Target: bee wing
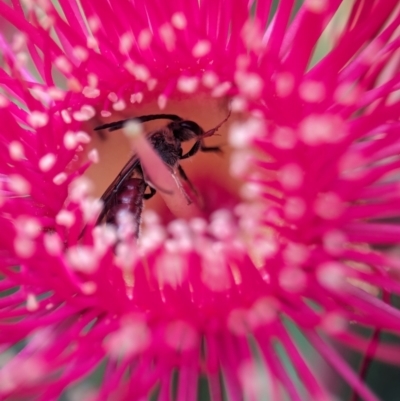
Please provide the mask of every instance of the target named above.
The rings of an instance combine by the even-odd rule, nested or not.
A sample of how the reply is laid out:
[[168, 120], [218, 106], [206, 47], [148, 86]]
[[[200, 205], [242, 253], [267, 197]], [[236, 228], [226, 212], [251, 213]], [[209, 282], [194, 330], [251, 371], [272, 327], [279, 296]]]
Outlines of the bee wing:
[[109, 186], [106, 190], [101, 197], [101, 199], [103, 202], [103, 208], [97, 220], [97, 225], [102, 221], [109, 211], [115, 204], [117, 195], [120, 188], [126, 180], [130, 178], [135, 170], [140, 166], [140, 161], [137, 155], [133, 155], [122, 169], [118, 175]]
[[145, 122], [158, 119], [166, 119], [174, 121], [180, 121], [184, 120], [180, 117], [176, 115], [170, 114], [153, 114], [155, 115], [150, 115], [140, 116], [128, 119], [116, 121], [111, 123], [104, 124], [93, 129], [96, 131], [106, 129], [111, 132], [123, 128], [124, 124], [129, 121], [134, 121]]

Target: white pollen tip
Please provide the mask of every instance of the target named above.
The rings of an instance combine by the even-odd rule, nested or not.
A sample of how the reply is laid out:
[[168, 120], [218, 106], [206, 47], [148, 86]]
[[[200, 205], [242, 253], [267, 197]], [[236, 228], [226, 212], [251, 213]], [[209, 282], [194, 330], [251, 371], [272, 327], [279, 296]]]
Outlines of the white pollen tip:
[[326, 262], [318, 266], [317, 273], [317, 279], [322, 286], [328, 289], [336, 290], [343, 289], [344, 291], [344, 284], [346, 279], [344, 267], [340, 263], [332, 261], [333, 262]]
[[193, 47], [192, 51], [192, 55], [197, 58], [203, 57], [209, 53], [211, 49], [211, 43], [207, 40], [201, 40]]
[[26, 302], [26, 306], [27, 310], [32, 312], [37, 310], [39, 308], [39, 304], [37, 299], [34, 294], [30, 293], [27, 296]]
[[329, 3], [328, 0], [306, 0], [304, 4], [304, 7], [310, 11], [314, 13], [321, 13], [325, 12], [327, 8]]
[[91, 162], [95, 164], [99, 163], [99, 154], [97, 150], [98, 149], [92, 149], [88, 154], [88, 158]]
[[50, 87], [49, 89], [48, 87], [47, 94], [54, 100], [64, 100], [65, 96], [65, 92], [62, 90], [58, 88], [54, 87]]
[[155, 90], [153, 89], [156, 87], [158, 80], [154, 78], [150, 78], [147, 82], [147, 86], [149, 91]]
[[70, 183], [69, 188], [69, 195], [72, 201], [77, 202], [79, 202], [87, 196], [92, 191], [93, 187], [93, 182], [89, 179], [83, 176], [79, 176], [81, 177], [76, 178]]
[[83, 294], [87, 295], [91, 295], [95, 293], [97, 289], [97, 285], [96, 283], [92, 281], [90, 281], [83, 283], [81, 286], [81, 290]]
[[99, 79], [97, 75], [93, 73], [89, 73], [87, 76], [87, 80], [88, 80], [89, 87], [93, 88], [97, 88]]
[[77, 141], [82, 144], [86, 144], [90, 143], [91, 139], [91, 136], [85, 132], [83, 131], [78, 131], [75, 136]]
[[95, 37], [91, 36], [90, 35], [87, 39], [87, 47], [91, 49], [95, 49], [98, 48], [98, 41]]
[[137, 39], [139, 46], [142, 50], [148, 49], [152, 40], [152, 36], [153, 36], [150, 30], [148, 29], [143, 29], [139, 34]]
[[231, 127], [229, 133], [229, 142], [231, 146], [238, 149], [242, 149], [250, 146], [257, 137], [262, 137], [263, 133], [265, 132], [265, 128], [261, 120], [254, 118], [240, 123], [234, 123]]
[[68, 249], [66, 253], [67, 260], [69, 263], [70, 267], [74, 270], [89, 274], [93, 273], [97, 270], [98, 266], [98, 262], [96, 258], [92, 248], [85, 246], [78, 245]]
[[73, 55], [80, 61], [85, 61], [88, 59], [89, 55], [88, 51], [83, 47], [79, 46], [75, 46], [77, 47], [73, 48]]
[[9, 101], [5, 96], [0, 94], [0, 108], [4, 108], [8, 106], [9, 105]]
[[167, 102], [167, 97], [165, 95], [161, 95], [158, 97], [158, 101], [157, 101], [159, 109], [161, 110], [165, 109]]
[[128, 54], [130, 51], [134, 42], [134, 40], [133, 36], [131, 32], [126, 32], [120, 37], [119, 50], [121, 54]]
[[35, 252], [36, 249], [35, 244], [31, 239], [25, 237], [21, 237], [17, 236], [14, 240], [14, 250], [19, 257], [24, 258], [28, 258], [32, 257]]
[[219, 82], [219, 78], [215, 72], [213, 71], [205, 71], [202, 77], [202, 84], [206, 87], [211, 89], [212, 88], [216, 87]]
[[96, 88], [92, 88], [88, 86], [85, 86], [82, 92], [85, 97], [90, 98], [97, 98], [100, 94], [100, 90]]
[[56, 216], [56, 223], [58, 224], [66, 227], [69, 228], [73, 226], [75, 222], [75, 216], [73, 212], [66, 210], [61, 210]]
[[70, 131], [67, 131], [64, 136], [63, 139], [63, 143], [66, 149], [71, 150], [76, 148], [77, 144], [77, 140], [75, 135], [74, 132]]
[[23, 177], [22, 176], [17, 174], [14, 174], [9, 176], [9, 180], [8, 184], [11, 190], [15, 192], [17, 194], [23, 196], [23, 195], [27, 195], [29, 194], [31, 190], [31, 186], [29, 182]]
[[70, 124], [72, 121], [69, 111], [64, 109], [65, 110], [61, 110], [61, 116], [63, 120], [66, 124]]
[[177, 12], [175, 13], [174, 13], [171, 19], [171, 22], [174, 27], [181, 30], [185, 29], [187, 25], [187, 20], [185, 15], [181, 12]]
[[142, 102], [144, 96], [143, 93], [139, 92], [137, 93], [131, 94], [130, 99], [130, 101], [133, 105], [135, 102], [140, 103]]
[[196, 91], [199, 83], [199, 78], [197, 77], [187, 77], [183, 76], [178, 79], [177, 86], [178, 90], [184, 93], [192, 93]]
[[289, 96], [292, 92], [295, 84], [294, 77], [291, 73], [287, 72], [284, 72], [277, 74], [275, 78], [276, 92], [278, 96], [283, 98]]
[[143, 128], [141, 123], [137, 121], [133, 120], [127, 122], [124, 126], [123, 131], [125, 135], [129, 138], [134, 138], [140, 135], [142, 135], [143, 131]]
[[21, 160], [25, 158], [23, 145], [20, 142], [16, 141], [12, 141], [9, 145], [9, 153], [11, 158], [16, 161]]
[[61, 254], [63, 251], [64, 245], [61, 239], [57, 233], [46, 233], [44, 236], [44, 245], [46, 250], [49, 254], [53, 256], [57, 256]]
[[93, 15], [88, 18], [88, 24], [92, 32], [92, 33], [96, 33], [100, 27], [101, 25], [101, 23], [97, 15]]
[[30, 125], [34, 128], [38, 128], [43, 127], [48, 123], [49, 118], [47, 114], [39, 111], [34, 111], [28, 115], [27, 120]]
[[216, 98], [225, 96], [228, 92], [231, 89], [232, 85], [230, 82], [226, 81], [227, 82], [223, 82], [215, 87], [211, 93], [211, 96]]
[[65, 182], [67, 178], [67, 174], [63, 172], [57, 175], [53, 178], [53, 183], [57, 185], [60, 185]]
[[95, 109], [92, 106], [88, 105], [83, 105], [79, 111], [77, 111], [73, 112], [73, 118], [77, 121], [84, 122], [82, 121], [87, 121], [94, 117], [96, 113]]
[[118, 101], [118, 97], [116, 93], [112, 92], [110, 92], [107, 97], [111, 102], [116, 102]]
[[50, 171], [55, 164], [56, 160], [56, 158], [55, 154], [51, 153], [48, 153], [48, 154], [42, 157], [39, 161], [39, 167], [42, 172], [46, 172]]
[[126, 108], [126, 104], [124, 100], [120, 99], [122, 100], [119, 100], [112, 105], [113, 109], [116, 111], [121, 111], [125, 109]]

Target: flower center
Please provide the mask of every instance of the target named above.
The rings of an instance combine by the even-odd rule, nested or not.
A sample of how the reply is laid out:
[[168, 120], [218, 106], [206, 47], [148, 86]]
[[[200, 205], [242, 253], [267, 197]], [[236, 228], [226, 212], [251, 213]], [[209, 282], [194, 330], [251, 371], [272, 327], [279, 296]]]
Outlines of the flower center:
[[[217, 133], [203, 140], [206, 146], [221, 147], [222, 153], [200, 151], [188, 159], [183, 160], [179, 163], [184, 170], [188, 178], [199, 194], [201, 205], [206, 215], [222, 207], [232, 207], [237, 198], [236, 194], [240, 183], [229, 172], [229, 167], [231, 150], [228, 144], [227, 134], [230, 124], [235, 120], [236, 116], [230, 116], [227, 122], [219, 128]], [[101, 118], [96, 127], [104, 122], [110, 122], [147, 115], [158, 114], [175, 114], [186, 120], [194, 121], [206, 131], [215, 127], [224, 120], [229, 112], [227, 101], [223, 99], [214, 99], [204, 94], [200, 94], [192, 99], [170, 100], [164, 109], [160, 110], [156, 104], [152, 102], [140, 104], [115, 113], [106, 119]], [[89, 151], [94, 148], [98, 150], [100, 162], [91, 166], [85, 175], [94, 182], [94, 195], [100, 197], [117, 176], [134, 153], [122, 129], [111, 132], [105, 130], [93, 134]], [[156, 195], [145, 202], [145, 210], [152, 209], [169, 220], [174, 217], [168, 210], [160, 195]], [[144, 130], [146, 134], [159, 130], [167, 125], [170, 121], [160, 119], [143, 123]], [[182, 143], [183, 154], [187, 153], [196, 142], [192, 140]]]

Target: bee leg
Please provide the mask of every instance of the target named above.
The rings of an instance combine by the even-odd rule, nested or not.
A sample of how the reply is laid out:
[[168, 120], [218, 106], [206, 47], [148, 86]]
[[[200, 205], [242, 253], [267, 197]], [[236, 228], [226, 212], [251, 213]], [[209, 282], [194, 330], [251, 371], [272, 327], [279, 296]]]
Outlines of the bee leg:
[[209, 147], [204, 145], [204, 143], [201, 143], [200, 150], [203, 152], [213, 152], [221, 154], [223, 153], [222, 149], [218, 146]]
[[200, 150], [204, 152], [210, 152], [223, 153], [223, 151], [218, 146], [212, 147], [208, 147], [204, 145], [202, 141], [196, 141], [196, 142], [190, 150], [185, 154], [180, 156], [180, 159], [186, 159], [194, 155]]
[[196, 141], [195, 143], [189, 151], [185, 154], [180, 156], [180, 160], [189, 158], [194, 155], [198, 152], [201, 146], [201, 142], [200, 141]]
[[149, 186], [148, 187], [150, 191], [150, 193], [144, 194], [144, 199], [148, 200], [149, 199], [153, 197], [156, 193], [156, 189], [152, 188], [154, 187]]
[[179, 174], [183, 180], [187, 183], [191, 190], [197, 195], [198, 195], [198, 193], [196, 189], [192, 183], [187, 176], [185, 172], [181, 166], [179, 164], [178, 166], [178, 170]]

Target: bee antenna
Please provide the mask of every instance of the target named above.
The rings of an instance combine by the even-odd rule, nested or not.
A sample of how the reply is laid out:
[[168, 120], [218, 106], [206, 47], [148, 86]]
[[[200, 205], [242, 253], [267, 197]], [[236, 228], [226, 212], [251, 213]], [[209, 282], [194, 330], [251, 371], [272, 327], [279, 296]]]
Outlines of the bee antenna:
[[129, 119], [124, 119], [126, 120], [122, 120], [110, 123], [104, 124], [100, 126], [94, 128], [95, 131], [97, 131], [105, 129], [109, 129], [109, 131], [114, 131], [122, 128], [123, 126]]
[[203, 137], [208, 137], [214, 135], [218, 130], [229, 118], [231, 114], [231, 110], [229, 110], [227, 117], [222, 121], [215, 127], [204, 133]]
[[117, 121], [110, 123], [104, 124], [93, 129], [96, 131], [100, 130], [107, 129], [111, 132], [123, 128], [126, 122], [135, 120], [141, 122], [141, 123], [153, 120], [161, 119], [165, 119], [173, 121], [183, 121], [182, 117], [172, 114], [156, 114], [150, 115], [140, 116], [122, 120]]

